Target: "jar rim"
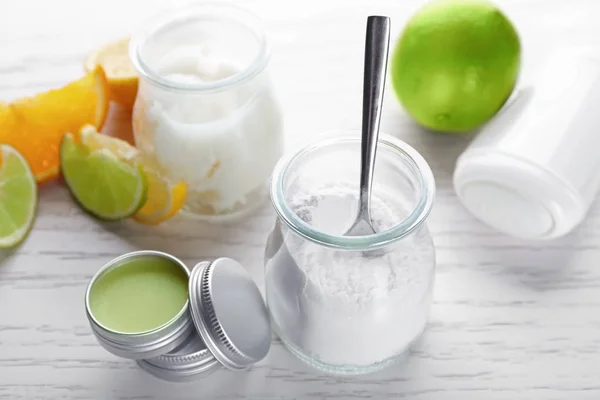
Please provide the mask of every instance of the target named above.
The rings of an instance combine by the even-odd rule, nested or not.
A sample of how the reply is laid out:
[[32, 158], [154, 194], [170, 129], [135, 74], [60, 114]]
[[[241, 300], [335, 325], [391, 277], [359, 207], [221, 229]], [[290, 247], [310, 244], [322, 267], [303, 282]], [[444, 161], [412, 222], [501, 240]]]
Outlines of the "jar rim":
[[[157, 86], [176, 91], [201, 92], [214, 92], [249, 80], [264, 70], [270, 57], [270, 51], [266, 32], [261, 19], [249, 10], [230, 3], [226, 3], [206, 1], [193, 3], [178, 7], [172, 8], [146, 21], [143, 28], [131, 37], [129, 45], [129, 55], [132, 63], [140, 76], [148, 80]], [[195, 83], [176, 82], [165, 78], [159, 74], [145, 62], [141, 54], [141, 49], [148, 40], [166, 27], [179, 24], [184, 21], [210, 19], [206, 17], [212, 17], [235, 22], [248, 28], [255, 35], [258, 46], [257, 53], [247, 66], [236, 73], [223, 79], [211, 82]]]
[[284, 181], [289, 171], [290, 166], [312, 151], [327, 145], [349, 143], [360, 143], [360, 135], [344, 133], [331, 134], [325, 139], [321, 139], [308, 144], [292, 155], [284, 157], [275, 166], [271, 183], [271, 199], [275, 210], [281, 220], [298, 235], [310, 241], [327, 247], [348, 250], [369, 250], [384, 247], [405, 237], [411, 233], [425, 221], [431, 210], [435, 196], [436, 187], [432, 170], [422, 155], [404, 141], [383, 133], [379, 137], [379, 146], [383, 146], [401, 156], [413, 169], [420, 184], [420, 195], [416, 205], [407, 217], [389, 230], [365, 236], [341, 236], [328, 234], [315, 229], [303, 220], [290, 208], [285, 197]]
[[190, 277], [190, 273], [186, 265], [179, 259], [169, 254], [163, 252], [150, 250], [140, 250], [127, 253], [115, 258], [103, 265], [96, 273], [90, 281], [85, 292], [85, 301], [86, 313], [93, 323], [105, 331], [111, 334], [127, 337], [140, 337], [152, 335], [168, 327], [174, 322], [179, 319], [186, 313], [189, 308], [189, 297], [176, 315], [166, 322], [159, 326], [146, 331], [136, 332], [124, 332], [112, 329], [101, 323], [95, 316], [91, 309], [90, 302], [91, 291], [94, 285], [100, 277], [112, 270], [123, 266], [125, 261], [141, 257], [155, 257], [167, 259], [175, 264], [185, 272], [189, 281]]

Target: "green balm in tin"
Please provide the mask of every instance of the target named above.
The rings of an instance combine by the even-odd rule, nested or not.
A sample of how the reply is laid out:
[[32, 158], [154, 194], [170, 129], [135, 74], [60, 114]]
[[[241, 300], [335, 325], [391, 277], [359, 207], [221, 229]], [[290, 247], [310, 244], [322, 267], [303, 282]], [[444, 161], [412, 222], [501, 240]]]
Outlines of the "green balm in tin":
[[89, 295], [89, 305], [90, 311], [96, 321], [109, 330], [130, 334], [147, 332], [160, 327], [170, 321], [182, 310], [188, 299], [188, 277], [178, 264], [167, 258], [145, 256], [130, 259], [100, 275], [92, 285]]

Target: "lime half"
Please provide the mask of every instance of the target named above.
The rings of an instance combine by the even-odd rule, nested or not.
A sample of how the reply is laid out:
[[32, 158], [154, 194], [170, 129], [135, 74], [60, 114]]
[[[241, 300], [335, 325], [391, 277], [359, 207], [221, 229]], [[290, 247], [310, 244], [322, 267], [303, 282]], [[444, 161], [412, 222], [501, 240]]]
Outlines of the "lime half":
[[87, 146], [77, 143], [71, 134], [67, 134], [63, 138], [61, 145], [61, 165], [63, 177], [70, 191], [77, 201], [86, 211], [103, 220], [120, 220], [132, 216], [144, 205], [147, 195], [147, 183], [141, 165], [132, 165], [120, 160], [111, 152], [105, 149], [91, 151]]
[[0, 248], [6, 248], [15, 246], [24, 240], [32, 227], [36, 212], [38, 195], [36, 180], [32, 173], [30, 168], [23, 156], [12, 147], [8, 145], [0, 145]]

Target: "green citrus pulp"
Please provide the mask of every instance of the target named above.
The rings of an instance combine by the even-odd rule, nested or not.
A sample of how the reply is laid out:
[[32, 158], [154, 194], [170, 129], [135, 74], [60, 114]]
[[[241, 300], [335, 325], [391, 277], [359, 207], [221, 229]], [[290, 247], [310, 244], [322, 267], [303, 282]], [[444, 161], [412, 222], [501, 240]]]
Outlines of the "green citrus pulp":
[[24, 240], [32, 227], [36, 212], [38, 196], [37, 184], [27, 162], [20, 153], [9, 145], [0, 145], [0, 248], [9, 248], [17, 245]]
[[91, 151], [84, 145], [76, 143], [72, 135], [65, 135], [61, 144], [61, 167], [64, 179], [71, 193], [82, 207], [91, 214], [101, 219], [108, 220], [118, 220], [126, 218], [136, 213], [145, 204], [147, 193], [147, 185], [145, 176], [141, 167], [132, 166], [117, 158], [113, 153], [104, 149]]

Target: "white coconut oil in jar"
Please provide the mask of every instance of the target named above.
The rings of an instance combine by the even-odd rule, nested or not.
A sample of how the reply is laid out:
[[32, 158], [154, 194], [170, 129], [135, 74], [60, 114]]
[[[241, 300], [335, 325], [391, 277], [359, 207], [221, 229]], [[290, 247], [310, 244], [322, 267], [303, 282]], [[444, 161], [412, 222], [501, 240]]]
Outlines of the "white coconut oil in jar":
[[283, 119], [267, 71], [269, 56], [266, 36], [260, 21], [249, 12], [230, 5], [201, 3], [165, 13], [149, 23], [147, 28], [132, 37], [130, 54], [140, 76], [139, 90], [134, 109], [133, 122], [134, 135], [137, 147], [173, 181], [184, 181], [187, 185], [187, 197], [183, 212], [207, 220], [231, 219], [246, 214], [258, 206], [266, 196], [268, 179], [283, 150]]

